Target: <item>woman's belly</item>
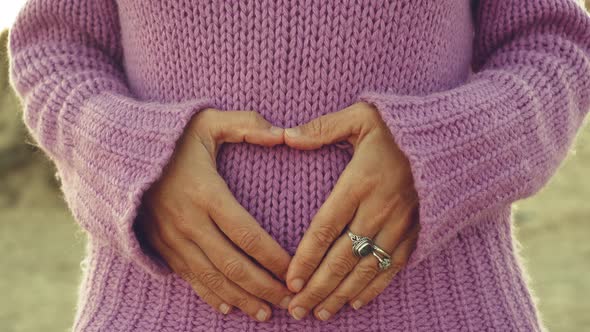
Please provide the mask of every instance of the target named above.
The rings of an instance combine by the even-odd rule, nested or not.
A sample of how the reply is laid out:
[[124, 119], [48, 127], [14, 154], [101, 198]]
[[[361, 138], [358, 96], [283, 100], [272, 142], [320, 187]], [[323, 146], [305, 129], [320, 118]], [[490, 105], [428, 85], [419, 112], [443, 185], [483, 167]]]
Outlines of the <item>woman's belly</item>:
[[274, 239], [292, 255], [315, 213], [325, 200], [352, 156], [352, 150], [332, 144], [316, 150], [297, 150], [284, 145], [275, 146], [271, 148], [245, 143], [223, 144], [217, 159], [219, 173], [225, 180], [236, 198]]

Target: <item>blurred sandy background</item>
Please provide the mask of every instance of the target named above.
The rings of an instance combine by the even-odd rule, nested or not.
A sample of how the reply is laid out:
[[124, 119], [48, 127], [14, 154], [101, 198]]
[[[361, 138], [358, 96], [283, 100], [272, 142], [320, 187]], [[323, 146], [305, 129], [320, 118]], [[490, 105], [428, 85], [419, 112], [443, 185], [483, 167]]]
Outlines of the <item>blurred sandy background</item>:
[[[74, 314], [77, 288], [80, 280], [80, 263], [83, 257], [85, 237], [65, 206], [55, 178], [53, 166], [35, 146], [34, 141], [27, 136], [22, 121], [22, 112], [7, 80], [7, 57], [6, 52], [7, 30], [0, 35], [0, 307], [0, 331], [14, 332], [45, 331], [65, 331], [70, 327]], [[572, 151], [548, 186], [534, 197], [518, 203], [514, 213], [517, 239], [520, 243], [522, 256], [530, 278], [530, 284], [537, 298], [542, 317], [550, 331], [590, 331], [590, 201], [590, 134], [586, 125], [581, 131]]]

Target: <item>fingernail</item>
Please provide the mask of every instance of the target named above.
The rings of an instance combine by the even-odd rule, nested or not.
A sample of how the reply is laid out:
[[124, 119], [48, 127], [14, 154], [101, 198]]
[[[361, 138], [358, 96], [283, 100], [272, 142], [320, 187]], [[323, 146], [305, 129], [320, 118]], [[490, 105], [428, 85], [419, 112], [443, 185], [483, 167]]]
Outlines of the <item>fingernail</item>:
[[265, 320], [267, 316], [267, 312], [264, 310], [260, 308], [256, 315], [256, 317], [259, 321], [263, 321]]
[[303, 287], [304, 283], [303, 279], [299, 278], [297, 278], [293, 280], [291, 284], [295, 292], [299, 292]]
[[284, 130], [283, 128], [275, 127], [276, 126], [271, 126], [270, 128], [270, 132], [275, 135], [282, 135]]
[[306, 310], [304, 308], [300, 307], [296, 307], [292, 312], [292, 316], [297, 320], [301, 320], [306, 314]]
[[356, 310], [358, 310], [363, 304], [360, 300], [356, 300], [352, 305], [352, 307]]
[[322, 320], [328, 320], [330, 317], [331, 315], [332, 314], [325, 309], [322, 309], [322, 310], [318, 312], [318, 317]]
[[279, 305], [281, 306], [279, 307], [286, 308], [284, 309], [288, 308], [288, 306], [292, 298], [290, 297], [292, 296], [286, 296], [286, 297], [282, 299]]
[[289, 128], [285, 129], [285, 133], [289, 136], [294, 137], [299, 136], [301, 133], [300, 129], [296, 127], [292, 128]]
[[219, 306], [221, 312], [225, 314], [229, 314], [228, 313], [230, 309], [230, 308], [227, 304], [223, 303]]

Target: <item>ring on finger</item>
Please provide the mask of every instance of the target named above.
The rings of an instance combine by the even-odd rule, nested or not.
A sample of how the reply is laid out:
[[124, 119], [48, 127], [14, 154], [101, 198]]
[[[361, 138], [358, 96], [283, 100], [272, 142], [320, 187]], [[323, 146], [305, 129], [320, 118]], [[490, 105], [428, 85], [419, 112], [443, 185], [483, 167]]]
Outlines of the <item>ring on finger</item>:
[[352, 241], [352, 250], [353, 254], [357, 257], [363, 257], [367, 256], [373, 252], [374, 245], [371, 239], [367, 237], [358, 235], [353, 233], [349, 230], [347, 230], [347, 234]]
[[390, 255], [383, 249], [374, 243], [372, 245], [373, 250], [372, 251], [373, 256], [375, 256], [378, 260], [380, 272], [381, 271], [388, 269], [391, 265], [391, 255]]

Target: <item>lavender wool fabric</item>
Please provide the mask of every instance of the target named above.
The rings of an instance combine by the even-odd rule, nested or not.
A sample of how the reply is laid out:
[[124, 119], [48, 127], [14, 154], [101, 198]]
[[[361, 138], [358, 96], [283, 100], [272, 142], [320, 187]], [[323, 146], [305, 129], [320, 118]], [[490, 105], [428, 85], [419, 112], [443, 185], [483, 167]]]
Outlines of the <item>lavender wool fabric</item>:
[[[87, 232], [89, 241], [74, 327], [75, 331], [535, 331], [543, 329], [522, 268], [512, 234], [511, 203], [534, 194], [545, 185], [565, 157], [590, 106], [590, 18], [573, 0], [482, 0], [473, 11], [469, 0], [323, 1], [300, 0], [212, 1], [166, 0], [28, 0], [10, 33], [11, 79], [24, 104], [24, 121], [38, 143], [56, 164], [65, 199], [77, 221]], [[375, 104], [410, 163], [420, 201], [419, 218], [422, 227], [416, 249], [410, 261], [381, 295], [357, 311], [346, 305], [333, 319], [323, 322], [309, 316], [297, 322], [284, 309], [275, 308], [270, 322], [258, 323], [236, 309], [225, 317], [200, 300], [191, 287], [146, 250], [134, 231], [143, 193], [160, 175], [190, 117], [207, 106], [225, 110], [256, 110], [276, 126], [291, 127], [362, 100]], [[350, 150], [334, 144], [312, 151], [295, 150], [283, 145], [268, 148], [242, 143], [223, 145], [217, 167], [238, 200], [283, 247], [293, 254], [307, 227], [350, 159]]]

